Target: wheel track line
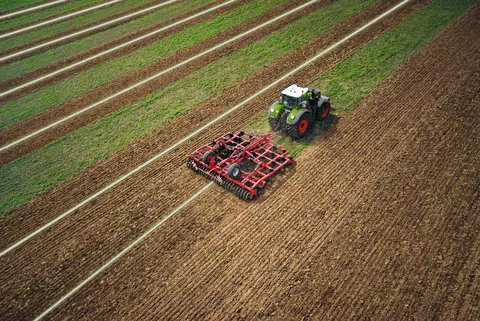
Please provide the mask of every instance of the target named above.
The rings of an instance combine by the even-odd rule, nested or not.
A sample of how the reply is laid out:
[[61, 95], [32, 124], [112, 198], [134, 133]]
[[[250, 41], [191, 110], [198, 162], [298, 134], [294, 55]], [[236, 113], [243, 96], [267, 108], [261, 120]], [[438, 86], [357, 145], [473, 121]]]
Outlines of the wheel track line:
[[59, 0], [36, 6], [25, 9], [20, 9], [20, 10], [5, 14], [0, 16], [0, 20], [2, 20], [15, 16], [20, 15], [25, 13], [42, 9], [47, 7], [56, 5], [62, 3], [70, 1], [68, 0]]
[[[148, 33], [106, 50], [84, 59], [76, 62], [30, 81], [0, 93], [0, 97], [4, 97], [9, 95], [22, 89], [52, 77], [96, 59], [141, 41], [155, 35], [179, 25], [194, 19], [237, 1], [238, 0], [229, 0], [216, 6], [212, 7], [188, 17]], [[16, 56], [18, 56], [30, 51], [38, 49], [42, 47], [50, 45], [58, 40], [54, 40], [7, 56], [1, 57], [0, 62], [7, 60]], [[58, 41], [64, 40], [76, 34], [74, 34], [61, 38]], [[179, 0], [171, 0], [165, 3], [169, 4]]]
[[[0, 39], [2, 39], [10, 37], [30, 30], [35, 29], [64, 20], [93, 11], [122, 1], [124, 0], [113, 0], [91, 7], [90, 7], [59, 17], [30, 26], [13, 31], [4, 34], [0, 34]], [[0, 58], [0, 61], [3, 61], [3, 58]], [[174, 1], [178, 0], [171, 0]], [[1, 16], [0, 19], [1, 21]]]
[[[36, 45], [27, 49], [22, 50], [15, 53], [0, 57], [0, 63], [11, 59], [42, 48], [48, 47], [59, 42], [62, 42], [68, 39], [73, 38], [92, 31], [103, 28], [109, 25], [114, 24], [123, 20], [126, 20], [139, 15], [142, 15], [150, 11], [153, 11], [164, 6], [171, 4], [179, 0], [170, 0], [165, 2], [148, 7], [138, 11], [99, 24], [76, 32], [70, 34], [65, 36]], [[26, 85], [22, 85], [13, 89], [17, 89], [11, 92], [17, 91], [24, 87], [20, 87]], [[7, 95], [8, 91], [5, 93], [1, 93], [0, 97]], [[34, 84], [35, 79], [30, 83]], [[2, 35], [0, 35], [1, 40]]]
[[[303, 68], [320, 56], [320, 55], [314, 59], [311, 59], [302, 65], [302, 68], [298, 67], [274, 83], [253, 95], [234, 107], [183, 138], [142, 164], [122, 176], [102, 189], [78, 204], [37, 230], [0, 253], [0, 257], [4, 255], [54, 224], [58, 221], [112, 188], [124, 180], [142, 169], [164, 155], [190, 139], [250, 101], [292, 74]], [[311, 4], [315, 3], [318, 0], [312, 0], [294, 9], [260, 25], [227, 41], [213, 47], [199, 54], [144, 80], [105, 99], [79, 111], [78, 112], [52, 124], [35, 133], [38, 133], [48, 127], [50, 128], [66, 120], [67, 118], [71, 118], [106, 101], [110, 100], [128, 91], [144, 84], [151, 80], [193, 60], [197, 59], [202, 56], [240, 38], [282, 18]], [[322, 52], [322, 55], [333, 49], [341, 43]], [[0, 151], [13, 145], [9, 143], [6, 147], [0, 148]], [[342, 42], [349, 40], [345, 38]], [[229, 3], [237, 0], [232, 0], [227, 3]], [[411, 0], [405, 0], [406, 3]], [[349, 38], [353, 37], [352, 34]]]
[[[151, 163], [162, 155], [176, 147], [210, 126], [251, 100], [291, 75], [307, 66], [314, 61], [340, 45], [341, 44], [366, 29], [370, 26], [409, 2], [411, 0], [405, 0], [380, 15], [338, 42], [334, 44], [299, 66], [264, 88], [231, 109], [190, 134], [183, 139], [164, 151], [158, 154], [132, 171], [124, 175], [120, 179], [103, 189], [81, 203], [77, 208], [92, 200], [128, 177]], [[42, 318], [83, 287], [127, 252], [138, 243], [135, 243], [126, 248], [116, 256], [110, 260], [103, 267], [92, 274], [88, 278], [51, 306], [35, 320], [38, 320]], [[194, 200], [213, 184], [212, 182], [206, 185], [189, 199], [181, 205], [177, 212], [190, 203]], [[2, 252], [2, 256], [23, 243], [32, 237], [27, 236], [23, 241], [19, 241], [8, 249]], [[148, 235], [144, 234], [140, 241], [153, 232], [155, 228], [159, 226], [158, 223], [153, 228], [147, 231]], [[164, 218], [162, 222], [176, 212], [172, 212]], [[34, 234], [38, 234], [41, 230], [37, 230]], [[56, 220], [62, 217], [60, 215]]]
[[163, 218], [128, 246], [108, 261], [99, 269], [92, 274], [86, 279], [74, 288], [37, 317], [33, 320], [38, 321], [42, 319], [61, 304], [72, 295], [83, 287], [123, 256], [139, 243], [143, 241], [146, 238], [159, 227], [166, 222], [199, 195], [211, 187], [215, 183], [210, 182], [201, 189], [178, 207]]

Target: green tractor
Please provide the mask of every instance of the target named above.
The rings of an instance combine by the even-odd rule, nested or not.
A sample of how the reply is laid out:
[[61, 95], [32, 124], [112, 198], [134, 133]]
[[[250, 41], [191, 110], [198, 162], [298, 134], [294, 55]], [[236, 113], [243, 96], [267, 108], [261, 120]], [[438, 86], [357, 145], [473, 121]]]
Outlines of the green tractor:
[[324, 120], [329, 115], [330, 109], [330, 101], [329, 97], [323, 96], [318, 89], [313, 89], [301, 87], [294, 84], [283, 90], [280, 97], [280, 100], [273, 103], [268, 112], [268, 121], [273, 131], [284, 130], [292, 137], [298, 139], [304, 137], [308, 130], [316, 120]]

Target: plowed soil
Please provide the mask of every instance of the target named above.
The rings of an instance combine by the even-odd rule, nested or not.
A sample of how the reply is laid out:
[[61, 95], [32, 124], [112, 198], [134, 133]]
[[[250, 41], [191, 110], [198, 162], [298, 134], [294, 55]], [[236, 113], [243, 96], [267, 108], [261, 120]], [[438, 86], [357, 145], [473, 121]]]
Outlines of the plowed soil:
[[[282, 176], [256, 202], [246, 203], [217, 187], [211, 188], [141, 245], [54, 312], [53, 319], [161, 319], [254, 319], [258, 318], [295, 319], [350, 318], [419, 319], [446, 318], [461, 319], [478, 318], [480, 220], [478, 216], [480, 184], [479, 122], [480, 80], [479, 5], [445, 31], [299, 157], [295, 165]], [[13, 319], [33, 318], [130, 242], [144, 230], [205, 184], [204, 178], [187, 171], [183, 158], [195, 146], [251, 120], [258, 106], [265, 106], [282, 84], [195, 139], [89, 205], [2, 260], [0, 296], [9, 300], [2, 307], [2, 316]], [[178, 129], [173, 136], [174, 141], [195, 128], [191, 126], [212, 118], [210, 114], [199, 118], [180, 118], [146, 139], [20, 209], [2, 222], [2, 248], [85, 197], [125, 170], [138, 164], [170, 144], [173, 132], [162, 134], [162, 130]], [[308, 82], [417, 8], [422, 3], [416, 3], [384, 21], [323, 59], [322, 63], [294, 79], [300, 83]], [[293, 57], [285, 57], [281, 64], [258, 73], [263, 85], [275, 77]], [[322, 38], [323, 46], [347, 34], [356, 24], [347, 25]], [[245, 82], [231, 101], [232, 105], [256, 91]], [[217, 98], [207, 105], [216, 114], [225, 109]], [[316, 50], [306, 46], [298, 53], [308, 57]], [[206, 104], [198, 107], [200, 111], [208, 109]]]

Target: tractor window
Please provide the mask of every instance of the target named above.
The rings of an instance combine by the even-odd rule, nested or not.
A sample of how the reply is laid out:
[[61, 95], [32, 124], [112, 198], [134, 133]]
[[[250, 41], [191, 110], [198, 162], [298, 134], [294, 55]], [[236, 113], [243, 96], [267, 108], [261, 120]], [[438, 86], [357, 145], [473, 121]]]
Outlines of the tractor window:
[[295, 107], [295, 106], [297, 102], [297, 98], [288, 96], [289, 95], [283, 95], [283, 99], [285, 106], [290, 107]]

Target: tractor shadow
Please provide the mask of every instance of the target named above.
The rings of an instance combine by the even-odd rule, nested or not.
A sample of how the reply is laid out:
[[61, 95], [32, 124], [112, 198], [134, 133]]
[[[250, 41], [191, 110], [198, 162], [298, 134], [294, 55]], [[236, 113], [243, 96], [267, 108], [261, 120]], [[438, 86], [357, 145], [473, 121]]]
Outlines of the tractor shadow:
[[274, 194], [279, 192], [283, 189], [283, 185], [296, 173], [296, 157], [306, 148], [316, 142], [321, 140], [325, 141], [332, 137], [336, 133], [336, 128], [339, 118], [331, 113], [325, 120], [316, 122], [308, 131], [305, 137], [301, 139], [294, 139], [284, 132], [279, 132], [274, 141], [289, 151], [295, 161], [291, 164], [274, 176], [272, 180], [267, 184], [265, 188], [254, 201], [258, 203], [263, 203], [269, 196], [273, 196]]

